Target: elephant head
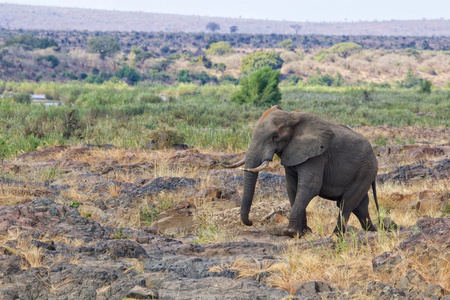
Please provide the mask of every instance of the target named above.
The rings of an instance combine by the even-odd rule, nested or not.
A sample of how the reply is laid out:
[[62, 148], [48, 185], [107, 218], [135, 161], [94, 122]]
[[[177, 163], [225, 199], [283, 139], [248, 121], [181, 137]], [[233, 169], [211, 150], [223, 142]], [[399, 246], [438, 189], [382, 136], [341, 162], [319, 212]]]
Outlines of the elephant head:
[[249, 218], [250, 209], [253, 199], [258, 172], [266, 168], [268, 164], [273, 158], [275, 154], [281, 158], [281, 164], [287, 167], [301, 164], [312, 157], [320, 155], [326, 151], [334, 136], [333, 132], [330, 128], [328, 123], [311, 114], [298, 111], [288, 112], [283, 110], [278, 106], [274, 106], [265, 112], [255, 125], [252, 140], [244, 160], [227, 167], [237, 167], [245, 163], [244, 189], [241, 207], [241, 220], [246, 225], [251, 226], [252, 222]]

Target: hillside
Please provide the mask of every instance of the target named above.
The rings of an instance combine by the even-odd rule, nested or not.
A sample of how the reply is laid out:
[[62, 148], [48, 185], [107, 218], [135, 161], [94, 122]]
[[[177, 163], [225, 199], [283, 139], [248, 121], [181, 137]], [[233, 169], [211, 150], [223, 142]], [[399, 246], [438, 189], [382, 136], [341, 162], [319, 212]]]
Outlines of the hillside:
[[300, 34], [347, 35], [408, 36], [450, 36], [450, 20], [370, 21], [348, 22], [324, 22], [320, 23], [306, 22], [277, 21], [235, 18], [225, 18], [136, 12], [126, 12], [102, 10], [22, 5], [0, 3], [0, 28], [9, 29], [75, 30], [104, 31], [130, 31], [153, 32], [205, 32], [207, 22], [217, 22], [220, 26], [219, 33], [228, 33], [230, 26], [237, 26], [239, 33], [288, 34], [293, 34], [294, 30], [290, 26], [294, 24], [301, 26]]

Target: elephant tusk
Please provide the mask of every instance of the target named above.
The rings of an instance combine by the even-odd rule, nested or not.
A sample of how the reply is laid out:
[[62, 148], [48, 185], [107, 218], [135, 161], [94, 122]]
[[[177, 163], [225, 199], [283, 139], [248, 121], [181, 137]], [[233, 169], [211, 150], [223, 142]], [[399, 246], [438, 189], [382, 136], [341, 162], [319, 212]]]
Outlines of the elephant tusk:
[[242, 169], [246, 172], [249, 172], [256, 173], [266, 169], [270, 161], [267, 160], [263, 162], [259, 167], [253, 168], [246, 168]]
[[242, 166], [244, 163], [245, 165], [245, 158], [243, 159], [242, 160], [230, 165], [225, 165], [227, 164], [220, 163], [221, 166], [225, 168], [236, 168]]

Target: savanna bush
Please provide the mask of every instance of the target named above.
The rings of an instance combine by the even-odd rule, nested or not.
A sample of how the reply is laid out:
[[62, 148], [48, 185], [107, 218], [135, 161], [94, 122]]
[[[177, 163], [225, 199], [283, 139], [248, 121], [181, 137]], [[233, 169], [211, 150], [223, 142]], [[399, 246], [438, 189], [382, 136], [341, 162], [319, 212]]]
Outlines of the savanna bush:
[[229, 53], [233, 53], [233, 48], [231, 48], [229, 43], [224, 41], [220, 41], [220, 42], [210, 44], [209, 50], [208, 48], [206, 51], [206, 53], [210, 55], [224, 55]]
[[243, 58], [240, 69], [242, 73], [248, 74], [253, 72], [263, 67], [269, 67], [272, 69], [276, 70], [281, 68], [283, 64], [283, 61], [278, 53], [274, 52], [260, 51], [261, 52], [256, 52], [247, 56]]
[[172, 147], [177, 144], [181, 144], [184, 143], [185, 139], [184, 135], [177, 130], [173, 128], [166, 126], [161, 126], [154, 130], [150, 134], [151, 141], [155, 146], [152, 148], [161, 149], [168, 148]]
[[248, 103], [257, 106], [268, 106], [278, 104], [281, 100], [281, 93], [278, 86], [280, 79], [280, 72], [277, 70], [273, 70], [269, 65], [256, 71], [249, 76], [241, 80], [240, 85], [240, 90], [234, 94], [231, 99], [234, 102], [241, 104]]

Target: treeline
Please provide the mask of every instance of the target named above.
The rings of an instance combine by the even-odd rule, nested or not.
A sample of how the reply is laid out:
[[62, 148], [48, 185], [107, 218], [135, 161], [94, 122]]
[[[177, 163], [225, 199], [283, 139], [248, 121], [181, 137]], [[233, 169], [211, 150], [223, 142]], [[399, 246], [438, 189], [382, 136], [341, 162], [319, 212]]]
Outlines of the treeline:
[[144, 32], [111, 32], [69, 31], [25, 30], [12, 30], [0, 29], [0, 43], [27, 43], [27, 41], [15, 41], [23, 35], [30, 35], [36, 38], [53, 40], [63, 49], [69, 49], [74, 47], [87, 49], [89, 38], [105, 35], [117, 38], [123, 51], [131, 51], [132, 46], [144, 48], [142, 49], [169, 47], [174, 50], [189, 48], [207, 48], [212, 43], [226, 40], [232, 47], [241, 48], [276, 48], [280, 42], [286, 39], [291, 39], [295, 47], [306, 49], [328, 48], [335, 44], [343, 42], [354, 42], [366, 49], [385, 49], [390, 50], [410, 48], [424, 50], [434, 50], [445, 51], [450, 50], [450, 36], [419, 37], [403, 36], [388, 36], [318, 35], [270, 34], [254, 34], [232, 33], [226, 34], [216, 33], [212, 34], [206, 33], [172, 33], [162, 32], [158, 33]]

